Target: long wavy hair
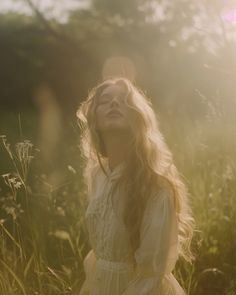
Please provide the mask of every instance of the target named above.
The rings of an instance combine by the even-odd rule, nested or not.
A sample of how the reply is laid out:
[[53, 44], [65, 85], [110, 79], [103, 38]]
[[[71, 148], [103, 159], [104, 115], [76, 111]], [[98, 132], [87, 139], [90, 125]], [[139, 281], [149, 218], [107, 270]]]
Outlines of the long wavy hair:
[[134, 251], [138, 248], [140, 241], [140, 227], [146, 203], [152, 192], [161, 188], [164, 186], [169, 188], [174, 199], [174, 203], [179, 225], [179, 255], [191, 263], [195, 258], [191, 249], [191, 242], [193, 235], [195, 222], [189, 202], [188, 194], [186, 186], [173, 162], [173, 157], [159, 129], [157, 116], [153, 110], [151, 100], [136, 85], [126, 78], [120, 77], [113, 77], [101, 82], [89, 92], [87, 99], [83, 101], [77, 111], [77, 116], [79, 120], [79, 125], [81, 129], [81, 136], [80, 147], [85, 166], [84, 169], [84, 178], [87, 185], [88, 189], [92, 186], [91, 182], [94, 178], [95, 171], [99, 166], [106, 173], [103, 164], [103, 160], [107, 158], [107, 153], [103, 142], [96, 125], [96, 109], [99, 96], [104, 89], [110, 85], [115, 84], [123, 86], [126, 90], [125, 103], [132, 118], [129, 123], [131, 128], [132, 136], [132, 141], [124, 170], [121, 175], [114, 184], [113, 190], [118, 188], [121, 183], [125, 188], [125, 205], [123, 215], [123, 220], [128, 230], [132, 249]]

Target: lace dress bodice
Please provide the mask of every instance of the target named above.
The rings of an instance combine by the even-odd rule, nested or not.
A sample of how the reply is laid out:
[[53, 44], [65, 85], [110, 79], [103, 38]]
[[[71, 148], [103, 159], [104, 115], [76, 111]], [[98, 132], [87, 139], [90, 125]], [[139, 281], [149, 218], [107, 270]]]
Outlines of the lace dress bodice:
[[86, 222], [89, 235], [90, 244], [96, 254], [96, 257], [104, 260], [126, 262], [130, 260], [131, 250], [129, 246], [128, 237], [127, 231], [122, 221], [116, 215], [112, 207], [111, 199], [109, 193], [112, 183], [112, 179], [107, 179], [103, 184], [103, 189], [101, 190], [99, 189], [93, 199], [89, 204], [86, 213]]
[[[123, 206], [121, 195], [123, 190], [116, 190], [115, 203], [111, 203], [111, 190], [113, 183], [122, 172], [125, 164], [123, 161], [111, 171], [107, 162], [105, 166], [108, 175], [107, 177], [99, 167], [93, 180], [93, 185], [90, 192], [89, 203], [85, 215], [86, 225], [91, 249], [84, 260], [84, 267], [86, 278], [83, 284], [79, 295], [185, 295], [183, 290], [171, 272], [173, 270], [178, 257], [178, 249], [177, 220], [174, 215], [173, 205], [165, 193], [151, 197], [144, 212], [143, 222], [140, 231], [141, 242], [139, 247], [133, 255], [132, 252], [128, 232], [121, 217], [117, 215], [112, 206], [116, 206], [122, 210]], [[134, 268], [134, 258], [138, 267]]]

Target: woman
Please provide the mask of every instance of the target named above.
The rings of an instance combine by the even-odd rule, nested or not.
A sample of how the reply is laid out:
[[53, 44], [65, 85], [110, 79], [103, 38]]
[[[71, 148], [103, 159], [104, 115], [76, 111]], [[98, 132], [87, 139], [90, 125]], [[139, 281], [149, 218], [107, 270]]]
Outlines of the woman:
[[172, 273], [179, 255], [190, 262], [194, 257], [191, 252], [190, 245], [193, 234], [194, 220], [191, 209], [188, 203], [186, 188], [173, 163], [172, 156], [158, 127], [158, 123], [150, 101], [139, 88], [125, 78], [118, 77], [105, 80], [90, 91], [87, 99], [81, 105], [77, 112], [82, 131], [81, 142], [81, 148], [86, 164], [84, 175], [88, 188], [89, 203], [85, 215], [91, 249], [84, 260], [84, 268], [86, 277], [79, 295], [185, 295], [184, 291]]

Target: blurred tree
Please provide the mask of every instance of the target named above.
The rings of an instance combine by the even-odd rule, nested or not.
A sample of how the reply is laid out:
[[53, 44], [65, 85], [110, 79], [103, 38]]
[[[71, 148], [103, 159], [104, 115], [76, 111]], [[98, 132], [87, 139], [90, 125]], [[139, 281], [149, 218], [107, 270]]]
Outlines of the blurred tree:
[[[143, 89], [148, 89], [148, 93], [160, 107], [165, 104], [168, 109], [181, 112], [185, 109], [186, 114], [190, 112], [190, 116], [200, 114], [202, 106], [194, 88], [203, 89], [214, 95], [214, 85], [209, 82], [205, 83], [209, 73], [218, 78], [217, 69], [214, 74], [206, 65], [216, 63], [225, 64], [225, 56], [220, 54], [220, 50], [229, 51], [233, 48], [231, 44], [225, 36], [224, 25], [220, 16], [224, 6], [219, 6], [217, 1], [209, 3], [202, 0], [197, 2], [181, 0], [177, 1], [155, 0], [123, 1], [92, 0], [90, 9], [80, 9], [72, 11], [66, 24], [61, 24], [45, 18], [33, 1], [25, 0], [34, 12], [34, 17], [18, 16], [13, 14], [1, 15], [0, 24], [0, 33], [2, 42], [0, 63], [5, 70], [0, 75], [1, 97], [1, 103], [15, 108], [32, 103], [32, 91], [39, 84], [45, 81], [50, 84], [65, 112], [73, 112], [77, 104], [86, 96], [88, 89], [101, 79], [104, 67], [110, 58], [122, 57], [133, 65], [137, 82]], [[225, 7], [231, 5], [228, 0]], [[228, 66], [232, 65], [229, 59]]]

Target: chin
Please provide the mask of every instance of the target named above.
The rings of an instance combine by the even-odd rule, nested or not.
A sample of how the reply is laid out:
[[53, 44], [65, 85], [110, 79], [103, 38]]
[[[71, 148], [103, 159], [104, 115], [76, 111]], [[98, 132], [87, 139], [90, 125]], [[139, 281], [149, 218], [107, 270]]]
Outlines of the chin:
[[106, 131], [118, 131], [127, 130], [128, 128], [126, 125], [117, 123], [113, 122], [115, 123], [110, 123], [105, 126], [103, 130]]

